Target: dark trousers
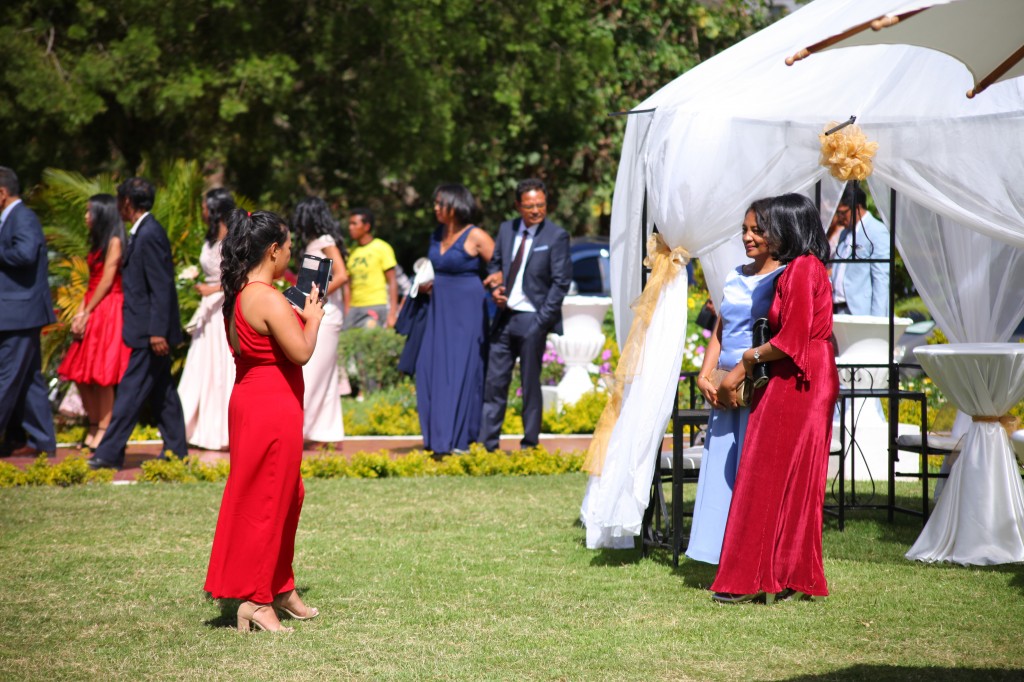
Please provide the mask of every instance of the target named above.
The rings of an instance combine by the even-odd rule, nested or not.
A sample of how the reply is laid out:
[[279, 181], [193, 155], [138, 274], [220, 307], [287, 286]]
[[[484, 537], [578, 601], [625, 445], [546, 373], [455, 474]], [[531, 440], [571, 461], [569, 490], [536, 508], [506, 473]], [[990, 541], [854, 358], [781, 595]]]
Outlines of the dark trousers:
[[52, 452], [56, 450], [56, 439], [46, 383], [41, 372], [41, 359], [40, 328], [0, 332], [0, 435], [10, 432], [19, 434], [23, 431], [26, 438], [26, 444], [41, 451]]
[[542, 412], [542, 397], [540, 381], [542, 362], [548, 330], [536, 327], [536, 313], [520, 313], [502, 310], [498, 323], [491, 336], [479, 441], [489, 450], [497, 450], [505, 414], [509, 387], [516, 359], [520, 361], [520, 374], [522, 387], [524, 436], [521, 442], [523, 448], [536, 446], [539, 441]]
[[178, 394], [171, 376], [171, 356], [157, 356], [149, 348], [132, 349], [127, 369], [117, 390], [110, 423], [100, 444], [95, 450], [94, 458], [106, 464], [121, 465], [124, 459], [125, 447], [138, 420], [143, 401], [148, 400], [164, 441], [164, 451], [169, 450], [179, 457], [188, 455], [183, 414]]

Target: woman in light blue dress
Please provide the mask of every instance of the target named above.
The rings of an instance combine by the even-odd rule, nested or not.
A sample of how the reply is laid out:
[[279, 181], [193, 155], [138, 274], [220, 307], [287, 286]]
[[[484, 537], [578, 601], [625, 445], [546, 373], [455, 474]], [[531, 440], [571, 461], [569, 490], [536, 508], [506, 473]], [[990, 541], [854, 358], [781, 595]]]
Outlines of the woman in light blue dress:
[[742, 352], [752, 346], [752, 326], [755, 319], [766, 316], [774, 295], [774, 280], [783, 268], [771, 254], [756, 218], [760, 204], [766, 200], [758, 200], [748, 209], [743, 222], [742, 237], [746, 254], [752, 261], [728, 273], [723, 289], [723, 299], [718, 308], [719, 319], [708, 345], [697, 385], [712, 408], [700, 468], [692, 526], [686, 556], [692, 559], [718, 565], [750, 407], [729, 408], [734, 398], [720, 397], [711, 377], [713, 369], [730, 370], [741, 361]]

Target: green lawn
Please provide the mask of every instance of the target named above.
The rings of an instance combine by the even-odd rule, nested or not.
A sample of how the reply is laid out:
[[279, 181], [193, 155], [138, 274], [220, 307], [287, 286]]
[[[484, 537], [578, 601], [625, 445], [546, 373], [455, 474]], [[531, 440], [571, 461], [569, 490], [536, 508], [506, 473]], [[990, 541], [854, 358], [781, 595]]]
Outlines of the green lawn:
[[892, 526], [867, 511], [853, 514], [843, 534], [827, 519], [824, 559], [833, 596], [821, 603], [723, 606], [712, 602], [706, 589], [714, 568], [688, 561], [675, 571], [664, 552], [643, 560], [635, 553], [586, 551], [576, 519], [585, 477], [573, 476], [308, 481], [295, 565], [300, 592], [325, 615], [285, 635], [235, 633], [232, 608], [224, 612], [201, 592], [222, 486], [213, 484], [21, 488], [0, 491], [0, 573], [5, 583], [0, 621], [0, 679], [296, 679], [514, 679], [572, 680], [787, 679], [883, 680], [1020, 679], [1024, 674], [1024, 565], [985, 568], [919, 565], [902, 557], [919, 530], [919, 521], [905, 517]]

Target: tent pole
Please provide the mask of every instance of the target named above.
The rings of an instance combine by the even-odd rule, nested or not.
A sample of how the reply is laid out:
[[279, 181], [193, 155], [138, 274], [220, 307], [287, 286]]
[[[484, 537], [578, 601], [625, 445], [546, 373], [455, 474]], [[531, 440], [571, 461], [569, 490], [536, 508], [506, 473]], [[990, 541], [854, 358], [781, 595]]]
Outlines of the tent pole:
[[646, 287], [647, 275], [647, 271], [643, 263], [647, 258], [646, 232], [647, 212], [648, 197], [646, 188], [645, 186], [642, 204], [640, 227], [640, 231], [642, 250], [642, 257], [640, 273], [641, 277], [641, 291]]
[[899, 418], [898, 409], [899, 377], [899, 367], [895, 360], [895, 299], [896, 226], [897, 194], [895, 188], [890, 188], [889, 239], [890, 243], [888, 345], [889, 349], [888, 395], [889, 415], [888, 423], [889, 437], [889, 455], [888, 459], [889, 477], [887, 518], [890, 523], [894, 522], [895, 499], [895, 463], [897, 455], [897, 443]]

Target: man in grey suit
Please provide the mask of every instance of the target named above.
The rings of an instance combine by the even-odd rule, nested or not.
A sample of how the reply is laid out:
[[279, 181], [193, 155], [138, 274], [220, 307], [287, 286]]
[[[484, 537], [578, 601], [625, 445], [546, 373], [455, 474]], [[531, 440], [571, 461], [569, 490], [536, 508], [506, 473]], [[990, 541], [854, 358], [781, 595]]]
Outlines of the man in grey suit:
[[47, 251], [41, 225], [34, 212], [21, 202], [19, 179], [14, 171], [0, 166], [0, 435], [14, 433], [19, 441], [4, 443], [3, 454], [15, 456], [33, 456], [43, 452], [52, 455], [57, 447], [45, 380], [41, 372], [41, 349], [40, 334], [42, 327], [56, 321], [48, 284]]
[[521, 217], [501, 223], [484, 285], [491, 289], [498, 311], [491, 332], [481, 425], [480, 441], [489, 450], [497, 450], [505, 414], [508, 392], [515, 361], [519, 359], [522, 388], [524, 436], [520, 444], [523, 448], [536, 446], [539, 442], [542, 408], [540, 377], [542, 361], [548, 332], [561, 333], [561, 304], [570, 286], [572, 275], [568, 232], [546, 218], [547, 192], [544, 183], [538, 179], [526, 179], [517, 184], [515, 206]]
[[887, 317], [889, 313], [890, 243], [888, 228], [866, 210], [866, 193], [855, 183], [851, 183], [844, 192], [836, 212], [837, 221], [844, 226], [840, 234], [832, 256], [838, 259], [878, 259], [886, 262], [864, 263], [834, 263], [832, 267], [834, 313]]

